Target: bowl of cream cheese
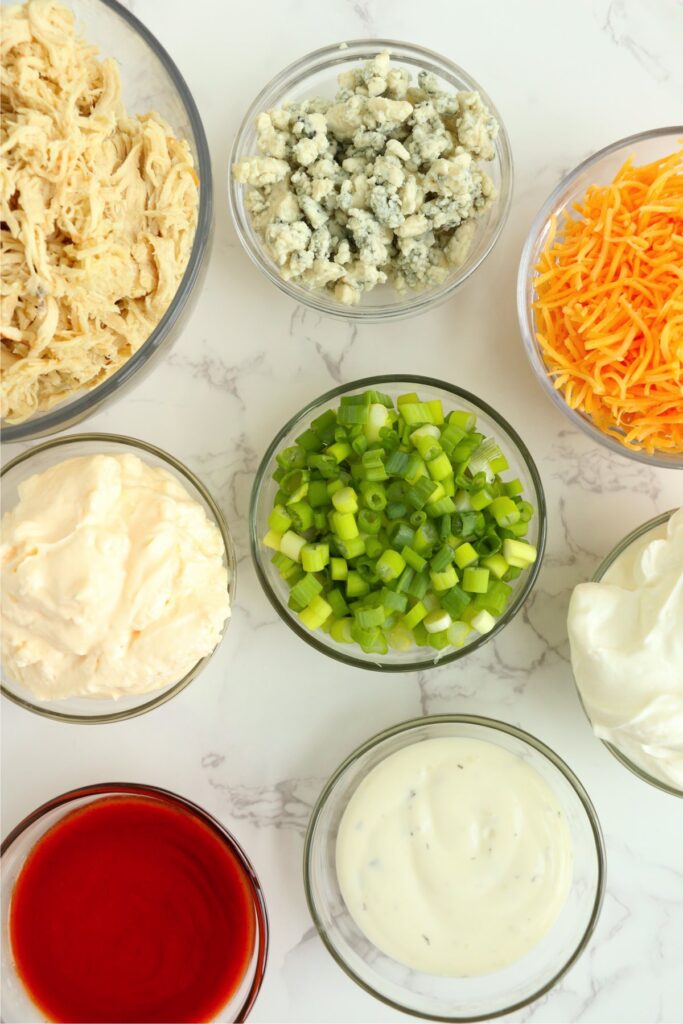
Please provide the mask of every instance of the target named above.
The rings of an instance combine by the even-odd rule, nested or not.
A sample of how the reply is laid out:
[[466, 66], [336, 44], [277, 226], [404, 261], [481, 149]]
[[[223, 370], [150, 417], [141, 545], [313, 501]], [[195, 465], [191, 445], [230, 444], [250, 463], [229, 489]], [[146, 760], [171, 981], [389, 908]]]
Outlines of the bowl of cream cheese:
[[117, 435], [92, 434], [69, 436], [44, 443], [18, 456], [3, 468], [1, 476], [3, 517], [0, 523], [0, 619], [3, 695], [30, 711], [68, 722], [107, 722], [127, 718], [157, 707], [182, 690], [205, 666], [219, 644], [229, 621], [235, 590], [235, 560], [230, 533], [218, 505], [200, 480], [173, 456], [145, 442]]
[[324, 788], [311, 817], [304, 850], [304, 881], [310, 913], [322, 940], [337, 963], [362, 988], [394, 1009], [428, 1019], [451, 1021], [483, 1020], [520, 1010], [551, 989], [585, 950], [598, 920], [605, 884], [605, 851], [599, 821], [586, 791], [568, 766], [543, 742], [509, 724], [478, 716], [444, 715], [412, 720], [390, 728], [364, 743], [339, 766]]
[[573, 672], [581, 702], [595, 732], [610, 752], [628, 769], [647, 782], [672, 795], [683, 797], [683, 508], [663, 513], [643, 524], [622, 539], [599, 566], [592, 580], [575, 587], [569, 606], [568, 627]]

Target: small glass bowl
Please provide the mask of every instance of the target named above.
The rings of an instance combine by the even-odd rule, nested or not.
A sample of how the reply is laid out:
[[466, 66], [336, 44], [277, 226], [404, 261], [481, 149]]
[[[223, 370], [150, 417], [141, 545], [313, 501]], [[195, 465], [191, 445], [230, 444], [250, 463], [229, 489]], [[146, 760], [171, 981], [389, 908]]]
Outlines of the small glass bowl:
[[78, 392], [48, 411], [37, 413], [21, 423], [1, 425], [1, 438], [4, 444], [39, 438], [60, 432], [90, 416], [104, 403], [122, 394], [134, 380], [138, 383], [156, 363], [161, 353], [177, 340], [200, 290], [199, 286], [208, 263], [205, 259], [210, 243], [213, 220], [213, 193], [210, 153], [200, 115], [188, 86], [169, 54], [142, 22], [115, 0], [68, 0], [68, 7], [74, 12], [77, 30], [90, 43], [98, 46], [102, 57], [115, 57], [120, 68], [123, 102], [130, 113], [158, 112], [190, 147], [200, 181], [197, 225], [188, 264], [175, 294], [163, 316], [143, 345], [115, 372], [95, 388]]
[[581, 163], [563, 179], [544, 204], [534, 220], [522, 252], [517, 283], [517, 311], [524, 347], [533, 369], [543, 389], [553, 402], [574, 424], [595, 441], [615, 452], [639, 462], [658, 467], [683, 469], [683, 453], [658, 452], [651, 454], [629, 448], [616, 437], [606, 434], [595, 425], [589, 416], [568, 406], [561, 391], [556, 388], [546, 367], [541, 349], [536, 337], [533, 304], [536, 298], [534, 286], [535, 268], [548, 238], [553, 215], [561, 220], [582, 197], [591, 184], [603, 185], [610, 183], [624, 162], [631, 156], [637, 164], [650, 162], [676, 151], [683, 135], [683, 126], [661, 128], [643, 132], [618, 141], [594, 154]]
[[[224, 543], [230, 605], [234, 606], [236, 582], [236, 563], [232, 539], [222, 513], [208, 490], [191, 471], [172, 455], [144, 441], [120, 435], [93, 433], [71, 435], [50, 440], [21, 454], [4, 466], [0, 472], [1, 502], [4, 513], [14, 507], [18, 499], [18, 487], [24, 480], [72, 457], [102, 454], [136, 453], [148, 466], [163, 468], [177, 478], [192, 498], [200, 504], [209, 518], [219, 529]], [[25, 709], [59, 721], [73, 723], [109, 723], [134, 717], [161, 705], [182, 691], [205, 667], [217, 649], [218, 644], [212, 653], [202, 659], [179, 681], [158, 691], [107, 699], [80, 697], [43, 701], [38, 700], [24, 687], [8, 679], [3, 668], [0, 690], [4, 696]], [[223, 632], [223, 637], [230, 621], [228, 617]]]
[[[272, 605], [286, 624], [300, 637], [317, 650], [341, 662], [355, 667], [386, 672], [395, 672], [423, 670], [453, 662], [476, 650], [499, 633], [515, 616], [529, 596], [540, 570], [546, 539], [546, 504], [540, 476], [530, 453], [521, 438], [505, 419], [483, 400], [464, 390], [445, 382], [418, 375], [382, 375], [358, 380], [331, 390], [308, 404], [285, 424], [271, 443], [258, 468], [251, 497], [249, 517], [250, 545], [258, 579]], [[512, 583], [513, 593], [510, 603], [491, 631], [467, 642], [463, 647], [425, 653], [432, 649], [416, 647], [408, 651], [390, 651], [385, 655], [365, 654], [357, 644], [338, 644], [320, 629], [313, 633], [305, 628], [288, 605], [289, 590], [271, 561], [273, 552], [263, 546], [262, 539], [268, 529], [267, 521], [278, 488], [272, 477], [278, 452], [294, 443], [296, 437], [318, 416], [327, 409], [337, 407], [341, 396], [369, 389], [379, 389], [394, 399], [407, 392], [417, 391], [423, 400], [441, 399], [445, 411], [455, 408], [475, 413], [480, 431], [497, 439], [509, 463], [509, 477], [521, 479], [525, 495], [534, 507], [528, 538], [538, 551], [536, 562]]]
[[[663, 531], [676, 509], [672, 509], [655, 517], [636, 528], [619, 542], [600, 564], [592, 578], [592, 582], [600, 582], [611, 567], [616, 561], [629, 547], [649, 534]], [[608, 741], [600, 739], [603, 744], [618, 761], [642, 780], [669, 794], [683, 798], [683, 791], [665, 780], [657, 778], [635, 763], [617, 747]], [[592, 727], [592, 721], [577, 684], [576, 689], [583, 710]]]
[[[365, 991], [395, 1009], [427, 1019], [453, 1022], [480, 1021], [518, 1011], [548, 992], [573, 965], [586, 948], [597, 923], [605, 888], [606, 861], [603, 837], [596, 812], [582, 784], [561, 758], [535, 737], [511, 725], [493, 719], [462, 715], [439, 715], [405, 722], [378, 734], [354, 751], [332, 775], [315, 805], [306, 836], [304, 852], [304, 883], [309, 909], [317, 931], [337, 964]], [[346, 909], [336, 875], [336, 841], [340, 821], [357, 786], [377, 764], [398, 750], [421, 741], [440, 737], [468, 737], [493, 743], [521, 758], [545, 780], [562, 808], [571, 833], [573, 852], [573, 875], [569, 895], [557, 921], [540, 942], [521, 959], [492, 974], [470, 977], [437, 977], [409, 969], [382, 953], [364, 936]]]
[[[467, 72], [444, 57], [422, 47], [387, 39], [365, 39], [331, 45], [314, 51], [285, 68], [266, 85], [250, 106], [237, 134], [231, 154], [228, 189], [230, 209], [239, 239], [251, 259], [273, 284], [295, 301], [326, 315], [356, 322], [380, 322], [405, 318], [421, 313], [447, 300], [481, 264], [496, 243], [508, 216], [512, 193], [513, 170], [509, 138], [498, 112], [487, 94]], [[496, 154], [492, 161], [482, 161], [482, 166], [493, 180], [498, 194], [496, 201], [478, 222], [471, 248], [463, 264], [452, 270], [447, 279], [438, 286], [399, 295], [387, 284], [363, 294], [357, 306], [346, 306], [334, 300], [328, 293], [309, 289], [290, 281], [283, 280], [275, 263], [265, 251], [244, 204], [247, 188], [235, 181], [232, 171], [233, 164], [257, 153], [255, 119], [259, 113], [282, 105], [286, 100], [298, 101], [320, 95], [332, 98], [337, 90], [337, 75], [373, 58], [385, 50], [389, 51], [395, 65], [408, 71], [415, 78], [419, 70], [431, 71], [448, 90], [477, 91], [499, 124], [499, 134], [495, 144]]]
[[268, 951], [269, 929], [265, 900], [259, 880], [248, 858], [234, 837], [209, 813], [185, 798], [158, 787], [129, 783], [102, 783], [69, 791], [47, 802], [25, 817], [9, 834], [0, 847], [2, 903], [2, 932], [1, 973], [3, 997], [2, 1021], [29, 1024], [46, 1019], [31, 1001], [17, 972], [12, 956], [8, 934], [10, 907], [13, 887], [27, 857], [38, 841], [63, 818], [77, 809], [99, 800], [120, 796], [145, 797], [187, 813], [214, 832], [241, 867], [243, 880], [250, 894], [256, 927], [254, 950], [248, 967], [238, 989], [228, 1003], [213, 1020], [227, 1023], [245, 1021], [254, 1005], [263, 981]]

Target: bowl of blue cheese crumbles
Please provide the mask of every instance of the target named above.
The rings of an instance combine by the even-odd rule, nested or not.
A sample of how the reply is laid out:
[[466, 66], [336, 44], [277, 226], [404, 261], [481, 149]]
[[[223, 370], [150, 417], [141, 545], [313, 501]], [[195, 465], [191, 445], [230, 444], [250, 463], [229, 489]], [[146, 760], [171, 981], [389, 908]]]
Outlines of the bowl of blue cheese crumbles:
[[366, 321], [406, 317], [445, 300], [480, 264], [495, 244], [505, 222], [511, 197], [512, 167], [508, 137], [493, 104], [473, 79], [445, 58], [416, 46], [384, 40], [365, 40], [320, 49], [285, 69], [254, 99], [233, 146], [229, 187], [230, 204], [238, 236], [250, 256], [271, 281], [296, 300], [325, 314]]

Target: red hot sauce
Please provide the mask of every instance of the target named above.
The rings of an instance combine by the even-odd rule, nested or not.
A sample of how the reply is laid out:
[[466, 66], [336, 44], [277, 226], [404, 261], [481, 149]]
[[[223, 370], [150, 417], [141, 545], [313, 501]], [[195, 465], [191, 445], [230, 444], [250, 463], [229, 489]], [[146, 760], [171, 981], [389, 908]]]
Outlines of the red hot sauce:
[[214, 831], [179, 805], [140, 796], [116, 796], [98, 800], [68, 814], [41, 838], [29, 854], [13, 889], [10, 911], [10, 941], [19, 976], [36, 1006], [54, 1022], [134, 1022], [138, 1024], [209, 1021], [226, 1005], [244, 977], [254, 951], [256, 924], [252, 897], [242, 864]]

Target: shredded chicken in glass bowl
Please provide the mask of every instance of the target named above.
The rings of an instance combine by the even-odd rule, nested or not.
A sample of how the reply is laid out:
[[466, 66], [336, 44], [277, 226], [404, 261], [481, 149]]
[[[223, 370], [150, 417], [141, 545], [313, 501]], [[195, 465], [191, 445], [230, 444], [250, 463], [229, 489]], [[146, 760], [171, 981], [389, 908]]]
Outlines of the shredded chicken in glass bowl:
[[111, 0], [73, 0], [68, 8], [55, 0], [31, 0], [23, 5], [3, 6], [0, 51], [2, 70], [2, 124], [0, 166], [0, 242], [2, 250], [0, 305], [1, 408], [4, 440], [18, 440], [55, 432], [85, 417], [132, 378], [167, 341], [195, 285], [210, 233], [212, 198], [209, 160], [205, 136], [191, 94], [167, 54], [137, 20]]

